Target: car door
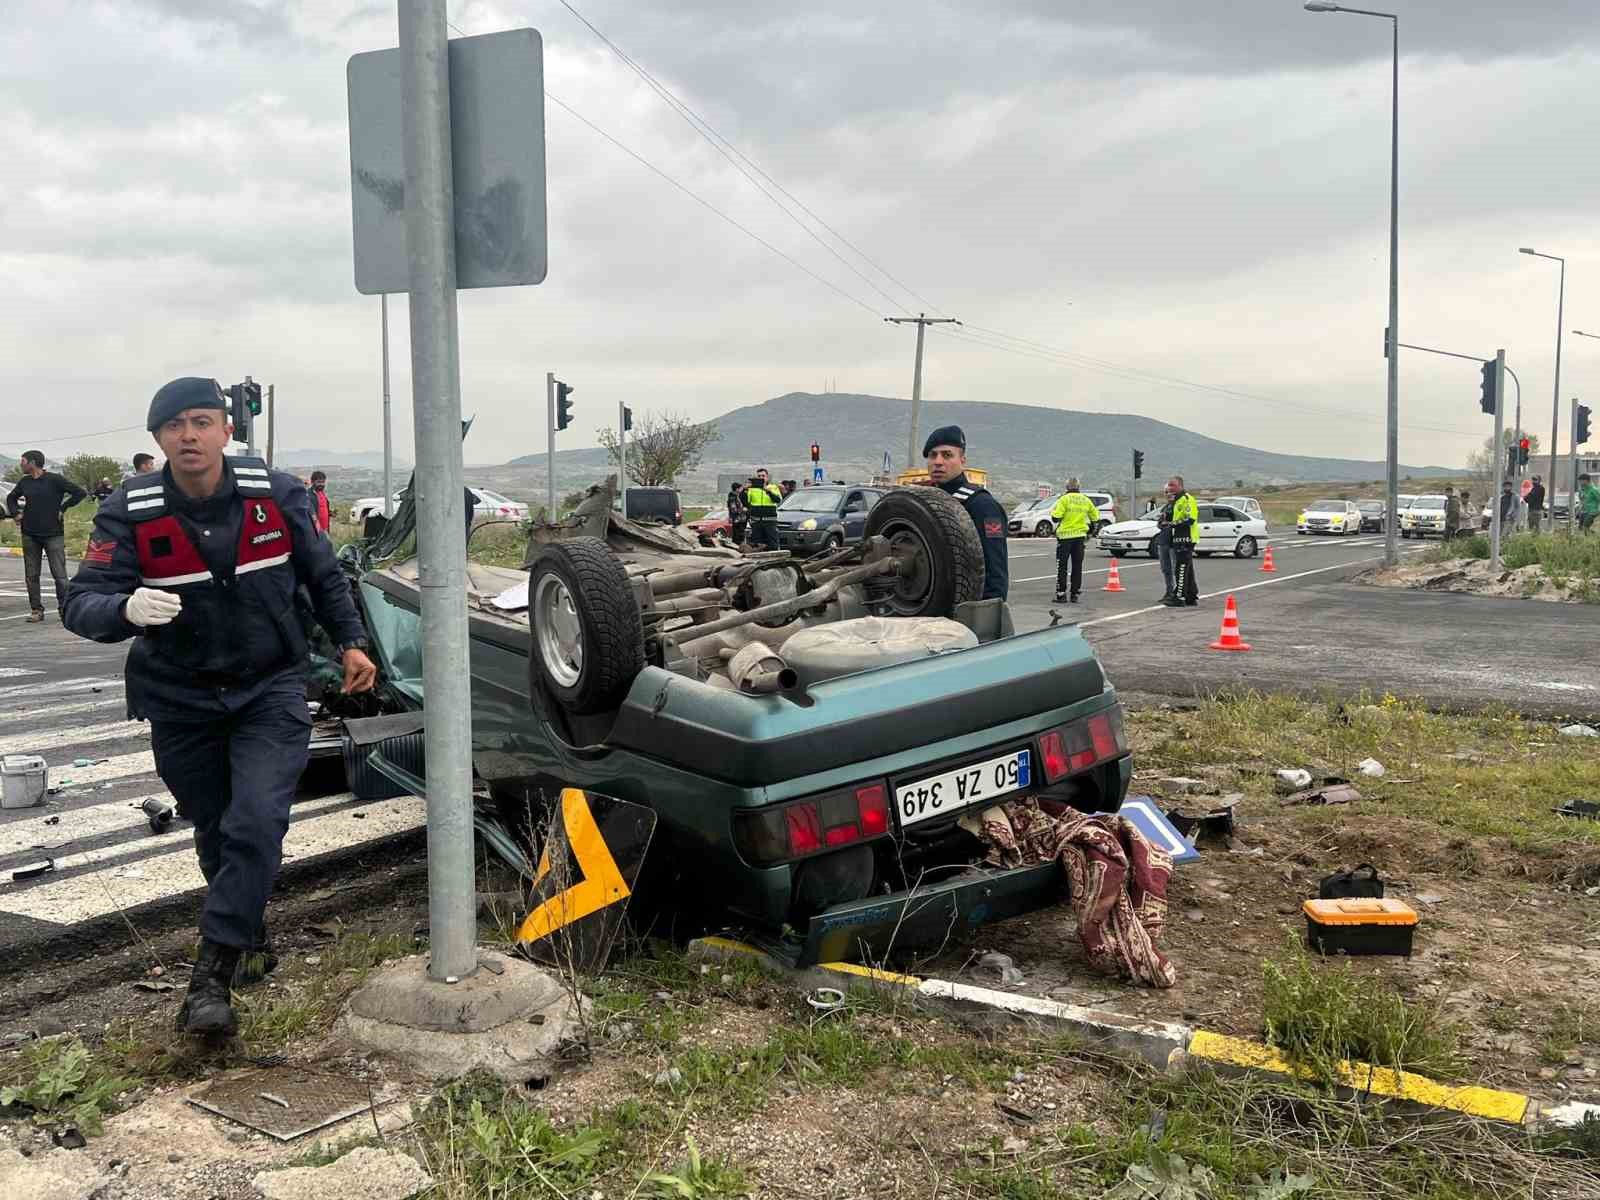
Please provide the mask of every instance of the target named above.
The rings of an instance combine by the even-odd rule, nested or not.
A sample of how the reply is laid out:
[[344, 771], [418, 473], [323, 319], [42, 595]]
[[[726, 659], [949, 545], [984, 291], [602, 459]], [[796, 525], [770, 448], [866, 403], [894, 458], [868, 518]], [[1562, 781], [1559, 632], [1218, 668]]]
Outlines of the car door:
[[1213, 507], [1213, 520], [1212, 524], [1215, 550], [1219, 553], [1232, 554], [1240, 538], [1246, 531], [1244, 514], [1229, 506], [1217, 505]]
[[851, 490], [846, 495], [841, 511], [841, 518], [844, 529], [844, 537], [847, 542], [858, 540], [864, 535], [864, 527], [869, 506], [862, 490]]

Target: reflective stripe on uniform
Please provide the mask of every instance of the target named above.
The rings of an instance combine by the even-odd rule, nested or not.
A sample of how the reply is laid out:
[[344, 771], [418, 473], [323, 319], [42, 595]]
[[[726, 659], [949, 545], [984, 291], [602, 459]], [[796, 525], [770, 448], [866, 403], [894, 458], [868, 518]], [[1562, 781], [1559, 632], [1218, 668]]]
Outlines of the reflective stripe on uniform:
[[206, 570], [201, 572], [163, 577], [156, 577], [140, 576], [141, 582], [147, 586], [160, 587], [174, 586], [189, 583], [209, 580], [214, 577], [210, 571]]
[[164, 497], [159, 496], [155, 498], [129, 501], [126, 507], [131, 511], [160, 507], [164, 505]]
[[238, 565], [235, 569], [235, 575], [242, 574], [261, 569], [280, 565], [289, 561], [290, 557], [288, 551], [276, 556]]

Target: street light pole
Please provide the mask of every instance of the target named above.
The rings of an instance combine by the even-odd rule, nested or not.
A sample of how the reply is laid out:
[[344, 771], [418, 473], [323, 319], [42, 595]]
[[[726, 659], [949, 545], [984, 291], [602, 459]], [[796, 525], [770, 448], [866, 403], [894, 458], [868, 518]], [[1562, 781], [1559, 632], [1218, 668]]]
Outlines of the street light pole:
[[[1553, 398], [1552, 431], [1550, 449], [1550, 481], [1552, 512], [1557, 478], [1556, 471], [1560, 408], [1560, 373], [1563, 314], [1564, 306], [1564, 279], [1565, 261], [1562, 257], [1543, 253], [1526, 246], [1518, 249], [1522, 254], [1554, 260], [1561, 264], [1558, 291], [1558, 309]], [[1575, 504], [1569, 499], [1569, 529], [1572, 524]], [[1575, 500], [1576, 479], [1571, 481], [1571, 494]]]
[[[1398, 505], [1398, 289], [1398, 14], [1347, 7], [1321, 0], [1307, 0], [1304, 6], [1307, 11], [1322, 13], [1347, 13], [1389, 19], [1392, 24], [1392, 48], [1391, 183], [1389, 279], [1389, 312], [1386, 342], [1387, 374], [1387, 419], [1386, 442], [1388, 512], [1396, 513]], [[1391, 520], [1386, 526], [1385, 563], [1391, 566], [1398, 562], [1398, 530]]]

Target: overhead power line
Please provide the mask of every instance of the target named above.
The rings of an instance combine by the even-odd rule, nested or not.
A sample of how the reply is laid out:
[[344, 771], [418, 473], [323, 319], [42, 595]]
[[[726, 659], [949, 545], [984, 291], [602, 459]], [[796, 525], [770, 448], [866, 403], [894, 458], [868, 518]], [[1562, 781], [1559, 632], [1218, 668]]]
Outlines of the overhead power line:
[[885, 278], [929, 309], [938, 312], [938, 307], [920, 296], [819, 215], [716, 129], [700, 114], [663, 84], [646, 68], [624, 51], [568, 0], [558, 0], [565, 8], [649, 86], [705, 140], [802, 230], [842, 264], [892, 305], [909, 313], [909, 307], [885, 290], [841, 254], [767, 188], [767, 183], [808, 217]]
[[9, 438], [8, 442], [16, 444], [38, 444], [68, 440], [74, 440], [145, 430], [143, 424], [84, 433], [41, 437], [19, 438]]

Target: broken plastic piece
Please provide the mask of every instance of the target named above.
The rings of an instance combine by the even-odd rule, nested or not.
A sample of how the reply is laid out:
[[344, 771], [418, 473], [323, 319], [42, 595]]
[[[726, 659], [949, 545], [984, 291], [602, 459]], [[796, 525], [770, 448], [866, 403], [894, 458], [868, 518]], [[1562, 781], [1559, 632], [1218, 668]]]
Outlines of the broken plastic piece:
[[1362, 775], [1375, 778], [1382, 778], [1386, 772], [1382, 762], [1370, 757], [1361, 761], [1358, 765], [1358, 770]]
[[47, 858], [43, 864], [22, 868], [12, 872], [12, 881], [21, 881], [35, 878], [43, 875], [55, 869], [54, 858]]
[[1572, 799], [1553, 810], [1558, 815], [1582, 818], [1592, 820], [1600, 820], [1600, 803], [1578, 799]]

